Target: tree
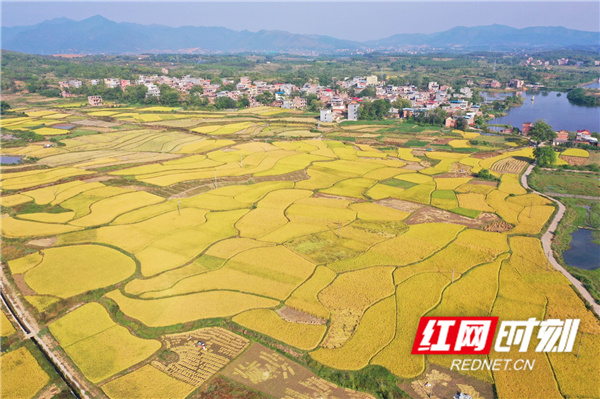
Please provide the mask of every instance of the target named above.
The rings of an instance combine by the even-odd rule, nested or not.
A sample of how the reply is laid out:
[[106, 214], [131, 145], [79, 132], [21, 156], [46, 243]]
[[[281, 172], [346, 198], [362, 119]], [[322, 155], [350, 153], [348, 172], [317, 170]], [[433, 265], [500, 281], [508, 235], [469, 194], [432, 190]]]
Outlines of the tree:
[[11, 107], [8, 102], [5, 101], [1, 101], [0, 104], [0, 111], [3, 115], [11, 109]]
[[539, 143], [551, 140], [557, 137], [556, 133], [554, 131], [551, 126], [550, 126], [542, 120], [537, 120], [534, 124], [530, 131], [530, 137]]
[[375, 89], [374, 88], [369, 86], [362, 90], [358, 95], [358, 97], [375, 97], [376, 95]]
[[458, 130], [465, 131], [468, 127], [469, 126], [467, 120], [463, 117], [459, 117], [456, 121], [456, 129]]
[[403, 98], [399, 97], [394, 101], [393, 106], [395, 108], [401, 110], [404, 108], [411, 108], [412, 106], [410, 100]]
[[215, 107], [218, 109], [228, 109], [237, 108], [237, 102], [234, 100], [228, 97], [220, 97], [215, 100]]
[[556, 153], [552, 147], [542, 146], [538, 146], [540, 147], [535, 148], [533, 152], [538, 166], [543, 167], [551, 167], [555, 163], [557, 158]]

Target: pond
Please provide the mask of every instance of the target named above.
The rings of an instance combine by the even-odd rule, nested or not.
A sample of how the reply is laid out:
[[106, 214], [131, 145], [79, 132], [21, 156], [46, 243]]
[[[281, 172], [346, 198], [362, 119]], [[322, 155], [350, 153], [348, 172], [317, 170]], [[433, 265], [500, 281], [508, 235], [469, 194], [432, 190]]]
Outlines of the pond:
[[[600, 132], [600, 109], [597, 107], [587, 107], [574, 105], [569, 102], [565, 93], [553, 92], [521, 92], [521, 95], [524, 99], [523, 105], [511, 108], [506, 116], [500, 117], [489, 121], [490, 124], [507, 124], [522, 129], [523, 122], [533, 122], [539, 119], [546, 121], [555, 131], [562, 130], [573, 131], [586, 129], [592, 132]], [[485, 93], [486, 97], [490, 93]]]
[[582, 269], [591, 270], [600, 268], [600, 245], [593, 243], [592, 230], [583, 229], [579, 229], [571, 234], [572, 238], [570, 248], [562, 253], [564, 261], [568, 265]]
[[22, 157], [18, 156], [0, 156], [0, 164], [17, 164], [21, 162]]

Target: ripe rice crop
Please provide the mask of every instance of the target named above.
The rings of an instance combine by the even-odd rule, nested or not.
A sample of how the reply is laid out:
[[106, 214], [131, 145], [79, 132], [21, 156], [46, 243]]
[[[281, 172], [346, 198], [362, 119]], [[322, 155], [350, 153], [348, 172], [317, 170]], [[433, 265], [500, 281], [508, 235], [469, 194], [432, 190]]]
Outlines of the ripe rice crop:
[[4, 398], [10, 398], [27, 399], [35, 397], [50, 380], [47, 374], [40, 366], [26, 346], [1, 355], [0, 360], [2, 379], [2, 383], [0, 386], [0, 395]]
[[429, 176], [418, 173], [410, 173], [408, 174], [402, 174], [398, 175], [395, 177], [396, 179], [410, 182], [418, 184], [423, 184], [430, 183], [434, 180]]
[[494, 209], [491, 208], [486, 201], [486, 196], [482, 194], [472, 193], [466, 194], [458, 194], [457, 196], [460, 207], [470, 209], [476, 210], [484, 212], [494, 212]]
[[235, 225], [242, 237], [258, 238], [286, 224], [288, 220], [282, 211], [268, 208], [258, 208], [252, 210], [240, 219]]
[[32, 296], [25, 296], [25, 299], [33, 306], [34, 306], [39, 313], [43, 313], [51, 306], [55, 303], [59, 302], [60, 298], [49, 296], [34, 295]]
[[357, 218], [364, 220], [394, 220], [398, 221], [406, 219], [411, 214], [409, 213], [373, 203], [362, 202], [351, 204], [349, 207], [357, 212]]
[[348, 370], [358, 370], [368, 365], [372, 358], [392, 340], [396, 331], [396, 298], [392, 296], [375, 304], [366, 311], [359, 324], [353, 336], [341, 348], [331, 349], [320, 348], [310, 353], [312, 358], [323, 364], [337, 369]]
[[59, 213], [36, 213], [24, 214], [18, 216], [24, 219], [35, 221], [50, 223], [66, 223], [74, 217], [75, 213], [73, 212], [63, 212]]
[[398, 157], [403, 160], [405, 161], [414, 162], [419, 162], [422, 160], [419, 158], [415, 157], [412, 153], [412, 149], [408, 148], [398, 148]]
[[501, 160], [493, 164], [491, 170], [496, 172], [503, 173], [511, 173], [518, 174], [529, 164], [525, 161], [521, 160], [514, 159], [516, 158], [509, 157]]
[[[187, 295], [151, 300], [142, 300], [125, 297], [118, 291], [113, 291], [106, 295], [117, 303], [122, 311], [128, 316], [139, 320], [148, 326], [153, 327], [167, 326], [201, 319], [231, 316], [250, 309], [259, 308], [271, 308], [278, 305], [278, 301], [253, 295], [227, 291], [218, 291], [204, 292]], [[203, 306], [190, 306], [199, 303]]]
[[388, 198], [400, 198], [404, 189], [403, 189], [385, 184], [376, 184], [368, 190], [365, 194], [368, 197], [374, 200], [378, 200]]
[[90, 209], [91, 213], [81, 218], [75, 220], [69, 223], [77, 226], [88, 227], [108, 223], [120, 215], [135, 209], [162, 202], [162, 198], [146, 192], [133, 192], [115, 196], [98, 201], [90, 205]]
[[228, 259], [240, 253], [248, 250], [254, 248], [269, 246], [272, 244], [270, 244], [246, 238], [231, 238], [216, 243], [209, 248], [205, 253], [207, 255]]
[[377, 182], [374, 180], [362, 178], [355, 178], [353, 179], [343, 180], [337, 183], [332, 187], [320, 190], [322, 192], [327, 194], [343, 196], [348, 197], [359, 198], [363, 198], [363, 192], [372, 186]]
[[75, 181], [69, 182], [37, 189], [28, 191], [26, 195], [34, 199], [36, 203], [41, 205], [51, 203], [58, 203], [56, 201], [59, 197], [62, 198], [67, 199], [66, 195], [73, 192], [73, 196], [90, 188], [105, 187], [99, 183], [87, 183], [77, 180]]
[[325, 308], [318, 298], [318, 294], [335, 279], [336, 274], [328, 268], [323, 266], [319, 266], [310, 278], [295, 290], [286, 302], [287, 306], [313, 315], [325, 319], [329, 319], [329, 310]]
[[511, 232], [515, 234], [538, 234], [553, 213], [555, 209], [553, 206], [547, 205], [535, 205], [532, 207], [524, 207], [518, 217], [518, 225]]
[[438, 273], [423, 273], [415, 276], [402, 283], [397, 287], [395, 299], [396, 303], [395, 322], [397, 324], [396, 333], [392, 341], [374, 357], [371, 363], [383, 366], [398, 376], [405, 378], [415, 377], [423, 372], [425, 368], [425, 360], [423, 355], [411, 355], [412, 346], [416, 333], [420, 317], [424, 315], [440, 301], [443, 290], [449, 282], [448, 278]]
[[7, 337], [11, 335], [16, 332], [12, 324], [8, 318], [5, 314], [3, 310], [1, 313], [0, 311], [0, 336], [3, 337]]
[[576, 148], [568, 148], [568, 149], [564, 151], [559, 155], [563, 156], [567, 156], [580, 157], [588, 158], [590, 155], [588, 151], [584, 149]]
[[469, 140], [465, 140], [467, 139], [463, 140], [453, 140], [448, 143], [452, 148], [471, 148], [473, 147], [469, 144]]
[[8, 261], [9, 266], [12, 274], [19, 274], [23, 273], [39, 264], [43, 258], [39, 252], [35, 252], [30, 254], [23, 257]]
[[499, 186], [498, 185], [498, 190], [510, 194], [518, 195], [521, 194], [526, 194], [527, 192], [521, 185], [519, 180], [519, 176], [515, 174], [503, 174], [501, 178], [501, 182]]
[[309, 350], [314, 348], [318, 345], [326, 331], [327, 327], [324, 325], [315, 325], [294, 323], [283, 320], [273, 310], [265, 309], [257, 309], [247, 311], [234, 317], [233, 321], [245, 327], [269, 336], [285, 343], [304, 350]]
[[455, 193], [451, 190], [434, 190], [431, 195], [431, 205], [444, 209], [450, 210], [458, 207], [458, 201]]
[[89, 380], [95, 384], [144, 360], [158, 350], [161, 346], [160, 341], [141, 339], [133, 335], [125, 328], [114, 323], [104, 308], [96, 303], [90, 303], [80, 307], [58, 320], [49, 325], [50, 330], [70, 357]]
[[21, 194], [14, 194], [12, 195], [4, 196], [0, 196], [0, 205], [3, 207], [12, 207], [26, 203], [32, 201], [32, 198], [29, 197]]
[[87, 171], [75, 168], [53, 168], [55, 169], [37, 170], [25, 172], [18, 172], [7, 174], [6, 173], [2, 174], [2, 188], [5, 190], [14, 190], [26, 188], [49, 183], [69, 177], [93, 174], [94, 172]]
[[197, 388], [193, 385], [189, 384], [172, 377], [148, 364], [138, 369], [114, 380], [102, 386], [102, 390], [112, 399], [136, 399], [161, 398], [184, 399]]
[[29, 286], [39, 294], [53, 295], [58, 297], [67, 298], [91, 290], [111, 285], [123, 280], [135, 272], [135, 262], [125, 255], [116, 250], [107, 247], [96, 245], [78, 245], [73, 246], [49, 248], [44, 250], [42, 262], [25, 273], [25, 280]]
[[60, 224], [56, 224], [36, 222], [16, 219], [11, 217], [3, 217], [1, 227], [2, 235], [9, 238], [36, 237], [48, 236], [81, 230], [81, 227], [71, 226]]
[[469, 177], [464, 177], [462, 178], [435, 178], [434, 180], [436, 184], [436, 190], [453, 190], [460, 186], [469, 182], [473, 178]]
[[35, 133], [41, 135], [45, 136], [62, 135], [69, 133], [69, 131], [64, 129], [53, 128], [49, 127], [42, 127], [44, 128], [39, 128], [34, 130]]
[[319, 293], [318, 297], [320, 302], [326, 307], [331, 310], [341, 310], [349, 308], [355, 309], [362, 312], [374, 303], [384, 298], [393, 294], [395, 290], [392, 278], [393, 267], [374, 267], [341, 274], [328, 286]]

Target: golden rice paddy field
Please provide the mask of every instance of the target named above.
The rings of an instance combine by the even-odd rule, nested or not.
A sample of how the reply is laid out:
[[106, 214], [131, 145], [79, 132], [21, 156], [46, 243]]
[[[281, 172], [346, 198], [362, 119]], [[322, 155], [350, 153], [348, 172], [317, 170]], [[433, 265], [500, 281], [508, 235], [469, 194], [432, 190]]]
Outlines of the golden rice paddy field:
[[[2, 151], [7, 154], [36, 154], [38, 166], [2, 168], [2, 256], [11, 280], [37, 315], [44, 314], [49, 331], [83, 376], [111, 398], [148, 397], [155, 394], [184, 398], [243, 350], [230, 351], [237, 336], [234, 332], [220, 351], [207, 353], [192, 376], [170, 368], [179, 362], [164, 351], [165, 332], [182, 334], [216, 321], [285, 351], [307, 356], [320, 364], [337, 370], [359, 370], [377, 364], [407, 380], [421, 375], [430, 363], [449, 368], [449, 357], [410, 355], [419, 319], [423, 316], [498, 316], [502, 320], [537, 318], [581, 318], [582, 345], [578, 357], [571, 353], [544, 355], [512, 351], [509, 358], [536, 360], [536, 369], [526, 375], [503, 371], [464, 372], [495, 386], [500, 398], [600, 397], [600, 323], [573, 290], [568, 280], [547, 263], [539, 238], [555, 209], [552, 203], [520, 186], [519, 174], [533, 156], [531, 149], [522, 148], [481, 159], [464, 152], [381, 150], [376, 146], [309, 137], [304, 127], [282, 128], [231, 118], [219, 113], [179, 113], [165, 106], [142, 109], [81, 110], [77, 116], [68, 111], [32, 110], [24, 117], [3, 121], [3, 129], [14, 129], [45, 120], [96, 119], [103, 116], [140, 125], [135, 128], [65, 138], [61, 147], [45, 148], [35, 143]], [[2, 397], [32, 397], [47, 383], [25, 349], [2, 354]], [[264, 354], [259, 363], [248, 362], [236, 372], [236, 379], [264, 383], [256, 369], [272, 370], [282, 379], [293, 378], [294, 367], [277, 365]], [[258, 108], [234, 116], [278, 117], [279, 109]], [[472, 173], [489, 168], [499, 179], [499, 183], [480, 182]], [[466, 149], [475, 134], [462, 132], [462, 138], [449, 142], [451, 148]], [[195, 363], [194, 343], [185, 341], [178, 354]], [[14, 382], [19, 374], [36, 381], [25, 385]], [[51, 126], [44, 125], [39, 134], [56, 134]], [[267, 132], [270, 138], [253, 140], [252, 135]], [[2, 317], [3, 336], [11, 330]]]

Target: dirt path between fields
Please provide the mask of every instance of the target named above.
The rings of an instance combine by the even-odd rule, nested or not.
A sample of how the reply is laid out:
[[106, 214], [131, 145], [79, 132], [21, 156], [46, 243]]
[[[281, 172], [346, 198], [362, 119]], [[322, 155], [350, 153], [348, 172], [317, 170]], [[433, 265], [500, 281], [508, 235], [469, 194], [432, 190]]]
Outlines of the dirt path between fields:
[[[579, 292], [591, 306], [595, 313], [600, 316], [600, 306], [594, 299], [580, 281], [575, 278], [561, 265], [555, 259], [551, 248], [551, 244], [554, 233], [560, 221], [564, 215], [566, 208], [561, 202], [547, 195], [531, 189], [529, 185], [527, 179], [536, 164], [531, 164], [521, 177], [521, 183], [526, 189], [530, 189], [534, 192], [556, 203], [559, 208], [551, 223], [547, 230], [543, 235], [541, 239], [543, 248], [549, 262], [568, 279], [571, 283]], [[593, 199], [596, 197], [590, 197]]]

